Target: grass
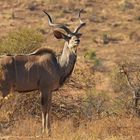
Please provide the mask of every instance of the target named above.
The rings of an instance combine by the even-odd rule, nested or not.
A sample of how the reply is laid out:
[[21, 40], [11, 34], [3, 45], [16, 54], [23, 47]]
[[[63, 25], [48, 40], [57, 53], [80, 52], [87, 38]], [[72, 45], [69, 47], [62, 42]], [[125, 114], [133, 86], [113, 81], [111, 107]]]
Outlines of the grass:
[[[11, 140], [15, 140], [19, 138], [19, 139], [24, 140], [34, 139], [37, 140], [45, 140], [46, 138], [52, 140], [102, 140], [100, 139], [107, 140], [126, 140], [139, 139], [139, 129], [138, 131], [139, 124], [139, 120], [136, 118], [131, 118], [123, 117], [119, 117], [105, 118], [101, 120], [96, 120], [91, 122], [89, 121], [81, 122], [79, 126], [80, 127], [74, 127], [74, 122], [70, 120], [60, 121], [55, 121], [52, 126], [53, 131], [52, 132], [52, 136], [49, 138], [45, 135], [42, 137], [35, 138], [37, 137], [34, 137], [40, 135], [41, 131], [40, 125], [36, 119], [30, 118], [23, 120], [19, 121], [14, 127], [14, 130], [10, 132], [12, 133], [10, 135], [6, 135], [5, 136], [10, 137]], [[4, 137], [4, 136], [3, 134], [3, 136], [0, 137]]]
[[9, 32], [7, 36], [1, 40], [0, 45], [0, 53], [3, 54], [13, 54], [20, 53], [20, 54], [24, 53], [28, 53], [32, 51], [41, 46], [41, 44], [44, 40], [44, 36], [42, 34], [35, 30], [28, 28], [30, 29], [20, 29], [15, 31]]

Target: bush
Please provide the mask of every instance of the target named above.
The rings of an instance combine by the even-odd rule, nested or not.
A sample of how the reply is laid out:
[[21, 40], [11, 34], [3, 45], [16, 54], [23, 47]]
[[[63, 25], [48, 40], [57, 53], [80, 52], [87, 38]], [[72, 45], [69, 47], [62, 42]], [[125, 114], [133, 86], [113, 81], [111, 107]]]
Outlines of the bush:
[[114, 91], [119, 93], [118, 99], [114, 102], [116, 102], [116, 106], [119, 110], [120, 109], [122, 108], [124, 112], [129, 114], [133, 112], [132, 111], [138, 114], [139, 114], [140, 110], [140, 105], [138, 102], [136, 105], [136, 100], [133, 99], [134, 95], [138, 97], [139, 99], [140, 93], [140, 74], [140, 69], [139, 60], [127, 60], [127, 61], [122, 64], [121, 63], [120, 70], [118, 68], [114, 70], [111, 74], [111, 84]]
[[137, 42], [140, 42], [140, 33], [138, 31], [135, 31], [131, 32], [129, 36], [130, 40]]
[[1, 40], [0, 45], [0, 52], [1, 54], [5, 53], [8, 54], [8, 53], [12, 54], [17, 53], [28, 53], [41, 46], [41, 44], [44, 40], [44, 39], [43, 35], [35, 30], [31, 29], [22, 29], [12, 32], [10, 32], [6, 37]]
[[128, 115], [133, 114], [134, 110], [133, 112], [133, 102], [132, 97], [125, 94], [122, 94], [120, 95], [114, 99], [112, 107], [112, 111], [113, 113], [121, 115], [126, 114]]
[[140, 21], [140, 14], [138, 17], [137, 15], [135, 19], [139, 21]]
[[133, 9], [134, 7], [134, 5], [131, 0], [122, 0], [119, 4], [119, 8], [123, 11], [130, 10], [128, 9]]
[[114, 68], [116, 69], [113, 69], [110, 75], [110, 81], [112, 88], [115, 92], [121, 92], [126, 93], [126, 94], [131, 92], [126, 79], [123, 73], [120, 73], [120, 72], [119, 68]]
[[94, 50], [89, 50], [91, 51], [86, 52], [85, 57], [87, 59], [95, 65], [93, 66], [97, 66], [97, 67], [101, 65], [101, 62], [99, 58], [97, 58], [96, 53]]
[[88, 91], [87, 92], [85, 99], [83, 101], [82, 109], [83, 113], [86, 118], [91, 119], [96, 117], [100, 117], [108, 110], [109, 96], [108, 97], [106, 93], [102, 91], [98, 93], [95, 89], [91, 89]]

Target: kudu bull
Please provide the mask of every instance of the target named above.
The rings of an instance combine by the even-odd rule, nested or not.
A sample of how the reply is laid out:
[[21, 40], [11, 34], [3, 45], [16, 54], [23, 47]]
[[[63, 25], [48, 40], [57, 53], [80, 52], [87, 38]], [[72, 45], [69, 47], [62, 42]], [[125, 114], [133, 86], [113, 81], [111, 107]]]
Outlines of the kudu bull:
[[4, 97], [5, 97], [9, 94], [12, 89], [12, 91], [23, 92], [27, 92], [37, 90], [39, 90], [41, 94], [41, 98], [42, 118], [42, 126], [43, 132], [47, 130], [48, 130], [48, 132], [49, 136], [51, 131], [50, 116], [51, 106], [52, 96], [52, 92], [57, 90], [58, 88], [62, 86], [64, 82], [71, 74], [73, 70], [76, 61], [77, 55], [77, 46], [78, 46], [80, 42], [80, 38], [81, 34], [80, 35], [79, 31], [85, 24], [80, 18], [80, 13], [83, 11], [81, 10], [80, 9], [78, 17], [80, 21], [80, 25], [72, 32], [66, 25], [62, 24], [57, 24], [53, 23], [51, 16], [46, 12], [44, 11], [48, 18], [48, 21], [49, 25], [55, 28], [60, 28], [62, 29], [67, 33], [65, 34], [57, 30], [54, 30], [54, 36], [58, 39], [64, 39], [65, 41], [64, 47], [62, 52], [60, 56], [56, 56], [54, 52], [53, 51], [46, 48], [41, 48], [30, 54], [20, 55], [11, 55], [1, 56], [0, 59], [0, 65], [2, 73], [2, 76], [0, 80], [0, 90], [3, 96]]

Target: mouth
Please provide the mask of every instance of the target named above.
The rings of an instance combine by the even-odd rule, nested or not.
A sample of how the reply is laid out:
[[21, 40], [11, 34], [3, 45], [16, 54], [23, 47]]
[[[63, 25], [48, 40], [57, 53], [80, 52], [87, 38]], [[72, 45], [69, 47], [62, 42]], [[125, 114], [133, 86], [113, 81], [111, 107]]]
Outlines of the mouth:
[[79, 38], [78, 40], [75, 40], [75, 44], [74, 47], [78, 46], [80, 42]]
[[75, 49], [76, 49], [79, 44], [80, 43], [75, 42], [75, 43], [72, 48]]

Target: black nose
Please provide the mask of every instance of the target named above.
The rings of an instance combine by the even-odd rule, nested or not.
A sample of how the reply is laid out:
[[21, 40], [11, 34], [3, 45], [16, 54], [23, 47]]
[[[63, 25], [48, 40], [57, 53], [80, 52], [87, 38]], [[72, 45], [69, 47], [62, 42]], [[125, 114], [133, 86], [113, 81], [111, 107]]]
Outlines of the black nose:
[[80, 40], [78, 39], [75, 41], [78, 43], [80, 43]]

